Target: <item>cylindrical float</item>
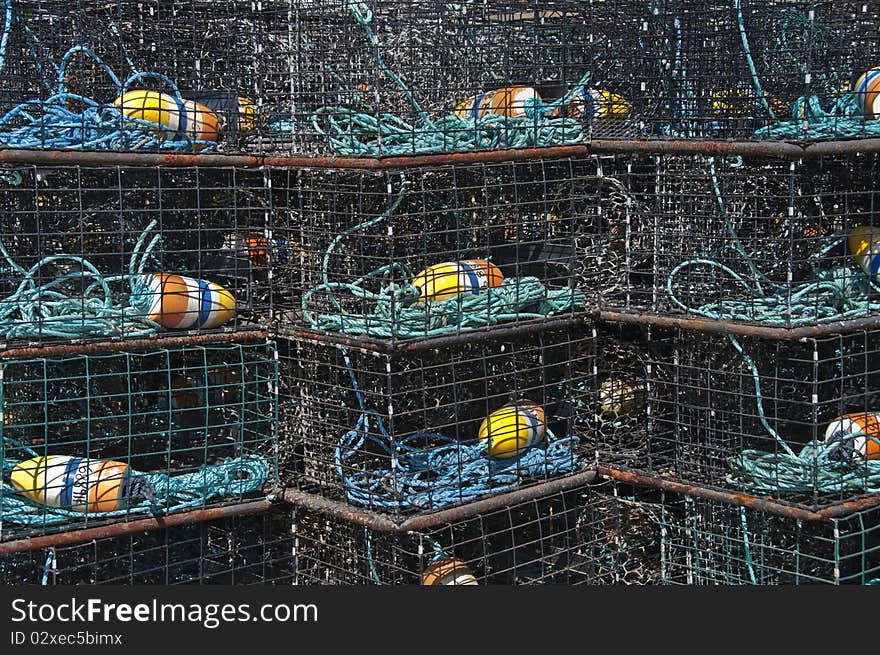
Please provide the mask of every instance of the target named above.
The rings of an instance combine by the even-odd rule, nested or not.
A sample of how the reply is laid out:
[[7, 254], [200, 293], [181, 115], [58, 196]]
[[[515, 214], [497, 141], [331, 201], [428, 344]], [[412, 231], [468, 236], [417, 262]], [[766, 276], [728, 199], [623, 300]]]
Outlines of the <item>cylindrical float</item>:
[[865, 118], [872, 120], [880, 119], [880, 66], [869, 70], [862, 74], [857, 80], [853, 86], [853, 91], [856, 97], [857, 102]]
[[845, 414], [831, 422], [825, 431], [825, 444], [840, 442], [851, 459], [857, 458], [870, 460], [875, 459], [880, 459], [880, 443], [871, 439], [880, 440], [880, 414], [873, 412], [859, 412]]
[[146, 276], [145, 281], [152, 296], [147, 314], [148, 318], [169, 329], [211, 329], [221, 326], [233, 318], [235, 314], [235, 298], [228, 290], [216, 283], [174, 274], [159, 273]]
[[506, 405], [490, 414], [481, 424], [478, 435], [479, 441], [488, 445], [488, 455], [498, 458], [509, 458], [519, 456], [527, 449], [542, 442], [546, 431], [545, 414], [542, 408], [529, 400], [522, 400]]
[[499, 268], [492, 263], [485, 260], [464, 260], [456, 262], [445, 262], [436, 264], [418, 273], [412, 281], [412, 285], [420, 291], [419, 301], [441, 302], [455, 297], [463, 293], [478, 294], [486, 288], [502, 286], [503, 276]]
[[132, 90], [115, 99], [114, 104], [125, 116], [154, 123], [167, 129], [158, 132], [170, 139], [186, 137], [194, 140], [205, 141], [217, 141], [219, 137], [219, 122], [216, 114], [210, 109], [194, 101], [183, 99], [179, 105], [175, 97], [155, 91], [141, 90]]
[[131, 480], [131, 471], [128, 465], [120, 462], [59, 455], [51, 455], [33, 458], [19, 463], [13, 468], [10, 476], [12, 485], [27, 498], [38, 503], [77, 512], [106, 512], [125, 509], [127, 505], [127, 495]]
[[566, 116], [572, 118], [578, 118], [582, 120], [592, 120], [610, 118], [619, 118], [627, 116], [631, 113], [631, 106], [623, 96], [604, 90], [583, 88], [571, 101], [560, 106], [553, 112], [557, 116]]
[[526, 108], [540, 102], [541, 98], [534, 88], [522, 86], [508, 87], [482, 93], [460, 102], [453, 110], [453, 114], [463, 119], [478, 119], [490, 114], [495, 114], [515, 118], [527, 117]]
[[880, 282], [880, 244], [880, 227], [868, 226], [861, 226], [852, 229], [848, 236], [848, 246], [850, 253], [854, 256], [857, 263], [873, 282]]
[[468, 566], [462, 561], [450, 557], [446, 557], [433, 562], [426, 567], [422, 575], [422, 586], [459, 586], [464, 585], [469, 586], [478, 585], [476, 578]]

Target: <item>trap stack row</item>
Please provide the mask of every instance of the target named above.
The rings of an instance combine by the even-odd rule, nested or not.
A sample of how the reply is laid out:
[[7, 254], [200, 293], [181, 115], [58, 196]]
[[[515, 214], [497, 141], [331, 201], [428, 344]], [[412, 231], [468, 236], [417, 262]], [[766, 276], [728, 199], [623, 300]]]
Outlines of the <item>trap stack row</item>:
[[[589, 584], [873, 582], [878, 574], [877, 470], [860, 455], [873, 447], [878, 305], [873, 250], [877, 206], [878, 64], [878, 3], [744, 0], [438, 2], [333, 0], [70, 2], [4, 0], [0, 111], [2, 452], [0, 575], [5, 583]], [[47, 494], [77, 484], [78, 459], [118, 462], [124, 473], [99, 499]], [[42, 456], [64, 464], [62, 484], [47, 484], [48, 465], [15, 468]]]

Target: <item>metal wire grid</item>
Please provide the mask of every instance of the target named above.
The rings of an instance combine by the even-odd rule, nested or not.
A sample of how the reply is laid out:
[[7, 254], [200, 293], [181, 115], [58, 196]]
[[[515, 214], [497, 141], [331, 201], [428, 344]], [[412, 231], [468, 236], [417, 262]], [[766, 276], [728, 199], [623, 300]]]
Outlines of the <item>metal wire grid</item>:
[[777, 516], [709, 500], [667, 493], [660, 508], [659, 518], [662, 528], [663, 581], [667, 584], [712, 585], [876, 584], [880, 577], [880, 511], [876, 507], [841, 518], [824, 521], [804, 521]]
[[[160, 492], [149, 511], [173, 511], [182, 502], [201, 497], [200, 485], [223, 485], [227, 492], [205, 496], [198, 508], [240, 502], [261, 492], [263, 485], [258, 483], [251, 493], [235, 492], [232, 481], [215, 480], [208, 473], [203, 481], [197, 472], [204, 467], [220, 466], [236, 458], [257, 458], [265, 469], [265, 485], [272, 486], [277, 476], [276, 455], [278, 431], [276, 397], [278, 371], [273, 342], [220, 344], [174, 348], [155, 348], [142, 352], [114, 352], [4, 360], [0, 364], [0, 410], [3, 420], [0, 430], [3, 439], [4, 479], [16, 464], [38, 457], [65, 456], [121, 462], [160, 485], [157, 475], [179, 476], [194, 473], [192, 484], [177, 496]], [[60, 521], [51, 508], [31, 501], [26, 512], [18, 509], [19, 494], [8, 479], [0, 490], [0, 526], [4, 540], [13, 539], [144, 517], [144, 510], [133, 500], [131, 512], [106, 519], [105, 506], [93, 505]], [[34, 483], [48, 498], [57, 495], [55, 485], [64, 486], [68, 481], [50, 482], [48, 472]]]
[[[390, 514], [408, 514], [464, 502], [586, 467], [584, 436], [577, 428], [576, 418], [591, 386], [590, 352], [582, 347], [587, 336], [579, 328], [564, 328], [395, 355], [390, 355], [307, 341], [280, 341], [281, 377], [281, 466], [283, 483]], [[496, 412], [512, 404], [544, 425], [544, 441], [527, 448], [524, 437], [532, 432], [517, 427], [517, 435], [523, 438], [519, 458], [500, 459], [486, 454], [476, 444], [484, 421], [495, 413], [490, 434], [513, 433], [513, 426], [504, 427]], [[527, 409], [530, 402], [541, 409]]]
[[601, 465], [664, 476], [689, 484], [772, 497], [784, 503], [807, 508], [826, 507], [873, 492], [876, 486], [873, 464], [863, 460], [851, 439], [824, 441], [827, 430], [845, 415], [863, 416], [877, 411], [878, 333], [872, 330], [789, 342], [707, 334], [686, 330], [665, 331], [652, 327], [648, 342], [627, 341], [623, 347], [629, 358], [644, 362], [646, 404], [638, 416], [648, 438], [630, 443], [630, 449], [617, 447], [620, 441], [628, 439], [630, 430], [625, 427], [616, 435], [611, 424], [607, 433], [597, 432], [597, 457]]
[[[0, 184], [2, 241], [6, 251], [0, 288], [4, 301], [0, 319], [1, 341], [11, 344], [66, 338], [104, 340], [122, 335], [132, 336], [163, 332], [192, 333], [202, 327], [202, 331], [239, 330], [266, 325], [270, 313], [268, 228], [272, 211], [263, 172], [237, 169], [26, 166], [6, 170]], [[234, 296], [234, 314], [223, 314], [224, 302], [216, 289], [179, 291], [169, 276], [182, 276], [220, 285]], [[208, 294], [210, 313], [188, 311], [194, 307], [203, 308]], [[153, 282], [162, 279], [161, 297]], [[187, 312], [179, 312], [182, 298]]]
[[9, 585], [144, 585], [227, 584], [244, 585], [267, 584], [291, 584], [295, 575], [290, 511], [278, 509], [256, 516], [234, 517], [133, 535], [95, 539], [85, 543], [12, 554], [0, 558], [0, 580]]
[[[602, 158], [422, 168], [414, 171], [379, 173], [365, 172], [279, 171], [272, 177], [273, 236], [276, 252], [274, 274], [276, 324], [281, 332], [298, 328], [340, 333], [358, 339], [402, 341], [452, 334], [487, 325], [541, 321], [563, 315], [583, 314], [593, 307], [600, 285], [619, 285], [625, 266], [623, 247], [628, 234], [629, 214], [621, 183], [604, 174]], [[437, 264], [488, 259], [505, 280], [501, 286], [474, 297], [470, 280], [459, 284], [455, 273], [447, 280]], [[479, 263], [468, 265], [479, 275], [492, 266]], [[452, 301], [449, 290], [466, 292]]]
[[[594, 584], [638, 578], [635, 552], [641, 547], [624, 546], [615, 530], [615, 516], [619, 508], [596, 499], [594, 491], [588, 487], [579, 487], [571, 490], [549, 494], [422, 531], [406, 533], [385, 533], [312, 511], [299, 509], [294, 513], [294, 533], [296, 541], [296, 583], [330, 585], [478, 584], [483, 585]], [[630, 536], [632, 545], [640, 541], [640, 537]]]
[[635, 313], [678, 314], [783, 327], [792, 327], [864, 316], [877, 309], [868, 255], [862, 263], [846, 240], [854, 228], [873, 229], [878, 199], [875, 184], [878, 161], [873, 154], [791, 161], [758, 159], [734, 160], [695, 156], [624, 157], [604, 166], [605, 173], [618, 181], [630, 218], [617, 268], [622, 271], [617, 288], [600, 289], [602, 309]]

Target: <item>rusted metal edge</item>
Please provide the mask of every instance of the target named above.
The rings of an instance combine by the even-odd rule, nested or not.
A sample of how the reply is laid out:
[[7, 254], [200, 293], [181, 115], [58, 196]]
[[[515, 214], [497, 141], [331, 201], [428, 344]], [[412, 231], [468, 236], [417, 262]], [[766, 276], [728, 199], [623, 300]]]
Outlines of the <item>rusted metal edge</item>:
[[744, 507], [781, 517], [807, 521], [828, 521], [839, 518], [880, 505], [880, 494], [874, 494], [850, 501], [841, 502], [819, 509], [810, 510], [802, 507], [777, 501], [767, 497], [759, 497], [748, 494], [695, 485], [662, 477], [652, 476], [600, 466], [597, 473], [601, 476], [641, 487], [655, 488], [732, 505]]
[[709, 333], [728, 334], [777, 340], [799, 340], [807, 338], [817, 338], [854, 332], [868, 328], [880, 328], [880, 314], [866, 317], [791, 328], [762, 326], [728, 320], [678, 317], [648, 313], [627, 313], [608, 311], [600, 311], [599, 320], [611, 323], [624, 323], [676, 328]]
[[43, 548], [72, 545], [98, 539], [152, 531], [235, 516], [251, 515], [267, 511], [273, 505], [267, 498], [256, 501], [207, 509], [194, 510], [142, 519], [119, 522], [97, 527], [74, 530], [47, 535], [29, 537], [0, 543], [0, 556]]
[[592, 311], [543, 320], [506, 324], [466, 330], [452, 335], [446, 335], [407, 340], [379, 339], [364, 337], [351, 337], [336, 333], [329, 333], [297, 328], [287, 330], [281, 329], [277, 331], [277, 337], [341, 346], [356, 350], [364, 350], [392, 355], [442, 348], [449, 346], [540, 333], [556, 329], [586, 325], [596, 316]]
[[88, 354], [123, 350], [127, 351], [166, 347], [234, 342], [239, 343], [253, 342], [268, 339], [271, 334], [265, 330], [248, 330], [242, 331], [174, 336], [161, 333], [152, 337], [131, 339], [121, 338], [91, 342], [17, 346], [12, 346], [0, 350], [0, 359], [57, 356], [75, 354]]
[[520, 489], [500, 494], [436, 512], [419, 514], [408, 518], [399, 523], [385, 515], [310, 493], [288, 488], [278, 492], [275, 497], [292, 505], [327, 515], [380, 532], [406, 533], [425, 530], [470, 518], [479, 514], [495, 510], [589, 484], [596, 478], [596, 471], [592, 469], [582, 472], [527, 486]]
[[803, 143], [764, 140], [746, 141], [681, 140], [669, 139], [594, 139], [583, 144], [559, 146], [389, 157], [283, 156], [208, 153], [200, 154], [22, 149], [0, 149], [0, 163], [26, 165], [56, 165], [154, 167], [215, 167], [256, 168], [260, 167], [310, 169], [392, 170], [435, 166], [546, 160], [608, 154], [647, 154], [761, 157], [793, 160], [838, 155], [880, 152], [880, 137]]

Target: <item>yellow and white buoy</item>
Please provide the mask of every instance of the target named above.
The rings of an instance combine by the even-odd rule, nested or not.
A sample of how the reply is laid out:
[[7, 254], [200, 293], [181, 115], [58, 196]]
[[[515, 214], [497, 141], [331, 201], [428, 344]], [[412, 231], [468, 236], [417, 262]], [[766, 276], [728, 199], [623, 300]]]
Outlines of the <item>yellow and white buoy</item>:
[[19, 463], [13, 468], [10, 476], [12, 485], [27, 498], [35, 502], [76, 512], [106, 512], [125, 509], [127, 504], [127, 493], [131, 478], [131, 471], [128, 465], [120, 462], [59, 455], [51, 455], [33, 458]]
[[144, 90], [131, 90], [114, 100], [114, 104], [126, 117], [147, 121], [166, 128], [165, 130], [156, 130], [159, 134], [171, 139], [181, 137], [202, 141], [218, 141], [220, 128], [217, 115], [210, 109], [192, 100], [182, 100], [180, 105], [173, 96], [154, 91]]
[[880, 119], [880, 66], [869, 70], [862, 74], [857, 80], [853, 86], [852, 90], [856, 97], [857, 102], [865, 118], [869, 120], [875, 120]]
[[422, 586], [469, 586], [478, 585], [476, 578], [468, 566], [462, 561], [450, 557], [445, 557], [432, 563], [425, 568], [422, 575]]
[[478, 435], [479, 442], [488, 445], [488, 454], [493, 457], [505, 459], [518, 456], [529, 448], [542, 442], [546, 433], [545, 412], [541, 407], [528, 400], [522, 400], [506, 405], [490, 414], [481, 424]]
[[880, 227], [868, 226], [860, 226], [851, 230], [848, 236], [848, 247], [851, 254], [855, 257], [856, 263], [860, 266], [873, 282], [880, 282], [880, 245]]
[[441, 302], [455, 297], [463, 293], [479, 294], [483, 289], [501, 286], [504, 278], [499, 268], [494, 264], [485, 260], [463, 260], [456, 262], [445, 262], [433, 265], [418, 273], [412, 281], [412, 285], [420, 291], [419, 301]]
[[147, 293], [151, 295], [147, 318], [169, 329], [211, 329], [221, 326], [233, 318], [235, 314], [235, 298], [227, 289], [216, 283], [174, 274], [159, 273], [146, 276]]

